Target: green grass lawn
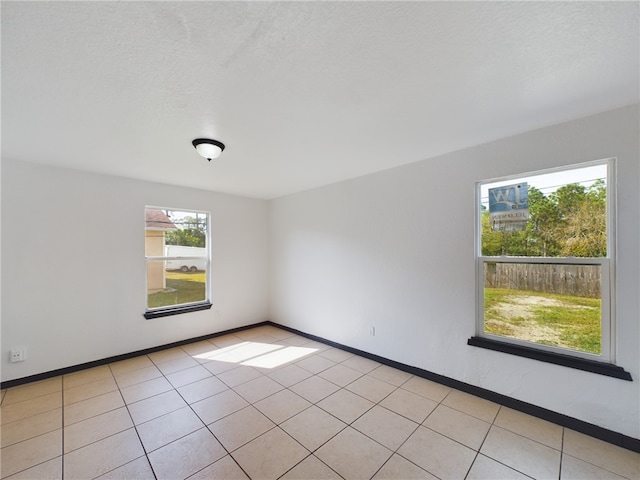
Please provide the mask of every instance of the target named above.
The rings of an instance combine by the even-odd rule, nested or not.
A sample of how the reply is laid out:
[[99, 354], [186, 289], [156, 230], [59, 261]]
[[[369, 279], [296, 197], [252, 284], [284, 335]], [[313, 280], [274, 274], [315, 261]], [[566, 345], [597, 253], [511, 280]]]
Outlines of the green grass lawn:
[[597, 354], [601, 353], [601, 300], [599, 299], [497, 288], [486, 288], [484, 300], [485, 310], [485, 332], [498, 335]]
[[171, 271], [166, 271], [166, 283], [167, 291], [153, 293], [148, 295], [148, 308], [155, 308], [202, 301], [206, 301], [206, 275], [204, 271], [191, 272]]

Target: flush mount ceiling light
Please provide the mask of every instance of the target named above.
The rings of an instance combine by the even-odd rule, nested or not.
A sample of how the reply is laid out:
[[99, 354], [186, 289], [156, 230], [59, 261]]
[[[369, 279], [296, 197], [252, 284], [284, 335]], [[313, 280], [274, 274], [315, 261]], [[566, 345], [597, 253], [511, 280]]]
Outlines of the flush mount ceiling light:
[[211, 161], [211, 159], [219, 157], [222, 152], [225, 148], [224, 144], [218, 141], [210, 139], [200, 138], [192, 141], [193, 145], [201, 156]]

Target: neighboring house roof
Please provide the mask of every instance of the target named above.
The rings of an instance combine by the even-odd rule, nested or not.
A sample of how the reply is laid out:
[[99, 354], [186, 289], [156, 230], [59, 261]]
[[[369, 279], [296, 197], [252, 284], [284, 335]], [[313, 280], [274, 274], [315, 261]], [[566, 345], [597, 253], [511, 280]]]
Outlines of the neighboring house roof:
[[145, 209], [146, 219], [146, 230], [175, 230], [178, 228], [176, 226], [162, 210], [152, 209]]

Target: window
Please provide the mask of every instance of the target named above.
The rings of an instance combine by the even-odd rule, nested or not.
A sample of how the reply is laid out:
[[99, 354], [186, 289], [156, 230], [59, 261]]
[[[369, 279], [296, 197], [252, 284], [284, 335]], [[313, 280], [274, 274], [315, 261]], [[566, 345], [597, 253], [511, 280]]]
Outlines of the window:
[[484, 346], [482, 339], [509, 345], [509, 353], [532, 350], [604, 363], [615, 364], [613, 300], [614, 238], [614, 160], [607, 160], [565, 168], [477, 183], [477, 234], [478, 336], [468, 342], [473, 345]]
[[204, 212], [176, 210], [167, 208], [145, 207], [145, 252], [147, 296], [145, 318], [152, 318], [211, 308], [209, 293], [210, 239], [209, 222], [209, 214]]

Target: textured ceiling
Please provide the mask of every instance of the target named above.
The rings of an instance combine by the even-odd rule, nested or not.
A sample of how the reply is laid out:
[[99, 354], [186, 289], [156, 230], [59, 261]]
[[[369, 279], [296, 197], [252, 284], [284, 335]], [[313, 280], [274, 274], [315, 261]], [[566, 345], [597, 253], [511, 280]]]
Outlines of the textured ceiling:
[[[272, 198], [428, 158], [443, 153], [639, 101], [639, 2], [26, 2], [3, 2], [2, 8], [2, 157], [263, 198]], [[190, 140], [205, 136], [223, 141], [228, 147], [220, 157], [210, 163], [196, 154]]]

